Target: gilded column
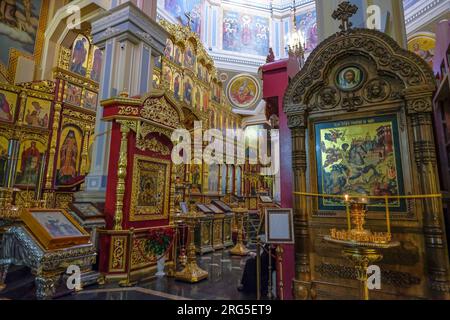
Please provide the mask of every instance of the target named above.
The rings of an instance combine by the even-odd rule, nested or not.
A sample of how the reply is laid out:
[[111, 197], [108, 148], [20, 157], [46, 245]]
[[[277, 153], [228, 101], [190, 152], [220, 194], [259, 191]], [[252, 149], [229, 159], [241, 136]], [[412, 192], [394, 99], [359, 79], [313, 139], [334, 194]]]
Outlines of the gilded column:
[[[295, 279], [293, 285], [294, 295], [295, 299], [304, 300], [312, 298], [311, 291], [310, 249], [310, 245], [308, 223], [307, 200], [301, 197], [296, 197], [293, 204], [294, 215], [295, 241]], [[307, 168], [306, 131], [306, 121], [304, 113], [296, 113], [288, 115], [288, 125], [291, 130], [292, 148], [294, 179], [293, 183], [295, 192], [307, 192], [306, 172]]]
[[80, 175], [85, 175], [88, 171], [87, 164], [89, 143], [91, 131], [91, 127], [87, 126], [84, 131], [83, 134], [84, 135], [83, 140], [83, 144], [81, 158]]
[[127, 161], [128, 135], [130, 128], [126, 125], [121, 123], [121, 134], [122, 134], [119, 159], [117, 177], [118, 177], [116, 193], [116, 206], [114, 218], [114, 230], [122, 230], [123, 212], [123, 200], [125, 192], [125, 180], [127, 172]]
[[[415, 159], [416, 165], [418, 170], [421, 193], [426, 194], [440, 194], [440, 187], [437, 168], [436, 152], [432, 121], [432, 92], [420, 92], [418, 88], [412, 88], [407, 93], [413, 93], [405, 99], [407, 99], [407, 107], [412, 128]], [[449, 263], [443, 216], [442, 199], [423, 199], [423, 230], [425, 241], [427, 265], [427, 271], [429, 278], [429, 287], [431, 297], [435, 299], [449, 299]]]
[[56, 159], [56, 153], [58, 134], [59, 130], [61, 110], [62, 108], [60, 103], [55, 103], [54, 108], [54, 119], [52, 129], [52, 136], [50, 144], [49, 155], [49, 159], [47, 172], [45, 188], [50, 190], [53, 186], [53, 176]]

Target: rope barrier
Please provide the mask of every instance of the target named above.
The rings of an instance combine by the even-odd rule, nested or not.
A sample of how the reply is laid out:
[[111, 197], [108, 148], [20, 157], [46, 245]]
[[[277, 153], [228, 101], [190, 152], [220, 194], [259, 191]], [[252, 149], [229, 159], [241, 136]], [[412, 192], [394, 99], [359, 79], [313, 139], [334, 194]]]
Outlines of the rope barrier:
[[402, 195], [390, 196], [379, 196], [357, 195], [337, 195], [321, 194], [301, 192], [295, 192], [292, 194], [296, 195], [312, 197], [330, 198], [351, 199], [358, 199], [362, 198], [371, 199], [385, 200], [386, 198], [388, 199], [392, 199], [396, 200], [401, 199], [424, 199], [437, 198], [441, 198], [444, 196], [441, 194], [415, 195], [401, 196]]

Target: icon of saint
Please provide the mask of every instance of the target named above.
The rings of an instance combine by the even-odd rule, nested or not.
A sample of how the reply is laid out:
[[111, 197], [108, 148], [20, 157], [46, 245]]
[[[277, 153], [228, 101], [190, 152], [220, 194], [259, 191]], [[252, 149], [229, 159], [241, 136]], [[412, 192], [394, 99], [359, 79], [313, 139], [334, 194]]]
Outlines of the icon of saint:
[[12, 121], [13, 115], [12, 117], [11, 107], [5, 95], [6, 94], [0, 93], [0, 120], [11, 121]]
[[78, 148], [76, 139], [74, 131], [70, 130], [68, 133], [60, 150], [60, 167], [58, 177], [58, 181], [61, 185], [69, 182], [74, 179], [77, 175], [77, 170], [76, 166], [77, 164]]

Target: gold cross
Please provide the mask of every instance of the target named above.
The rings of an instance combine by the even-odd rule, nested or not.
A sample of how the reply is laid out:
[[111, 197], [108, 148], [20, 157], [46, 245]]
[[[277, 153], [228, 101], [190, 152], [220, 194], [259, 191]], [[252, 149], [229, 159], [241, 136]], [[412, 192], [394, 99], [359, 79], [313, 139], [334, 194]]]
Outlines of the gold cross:
[[341, 20], [342, 23], [339, 28], [343, 31], [347, 31], [352, 27], [352, 23], [348, 21], [358, 10], [357, 6], [352, 4], [348, 1], [343, 1], [345, 2], [340, 3], [337, 9], [333, 12], [332, 17], [333, 19], [337, 20]]

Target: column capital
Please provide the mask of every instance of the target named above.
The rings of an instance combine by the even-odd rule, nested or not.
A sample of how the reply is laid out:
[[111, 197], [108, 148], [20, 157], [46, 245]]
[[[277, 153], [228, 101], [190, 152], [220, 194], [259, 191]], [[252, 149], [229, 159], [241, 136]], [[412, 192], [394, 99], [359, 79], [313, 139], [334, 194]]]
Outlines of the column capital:
[[108, 40], [117, 39], [121, 41], [128, 40], [134, 43], [142, 42], [162, 56], [168, 35], [167, 31], [154, 20], [144, 13], [135, 5], [129, 1], [110, 10], [99, 16], [92, 21], [92, 35], [94, 44], [100, 48], [104, 48]]

